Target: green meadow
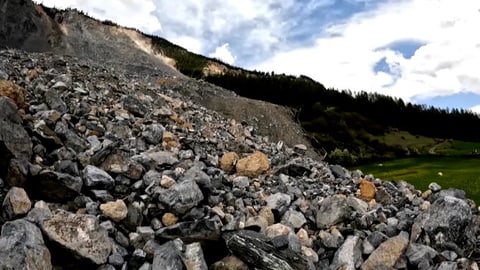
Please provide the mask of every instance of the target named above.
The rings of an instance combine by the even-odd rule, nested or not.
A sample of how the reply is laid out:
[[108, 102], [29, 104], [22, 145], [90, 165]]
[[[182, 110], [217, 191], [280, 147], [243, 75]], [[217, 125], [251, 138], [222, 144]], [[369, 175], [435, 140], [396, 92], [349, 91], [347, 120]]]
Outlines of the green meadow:
[[[465, 191], [468, 198], [473, 199], [480, 206], [480, 156], [468, 155], [464, 152], [471, 152], [473, 147], [479, 146], [476, 144], [458, 142], [442, 149], [437, 149], [436, 152], [444, 154], [455, 154], [452, 156], [445, 156], [433, 155], [392, 160], [357, 167], [354, 169], [359, 169], [365, 174], [371, 174], [380, 179], [384, 180], [393, 181], [404, 180], [414, 185], [417, 190], [425, 191], [431, 182], [436, 182], [442, 186], [442, 189], [453, 188], [461, 189]], [[464, 155], [455, 155], [460, 153]]]

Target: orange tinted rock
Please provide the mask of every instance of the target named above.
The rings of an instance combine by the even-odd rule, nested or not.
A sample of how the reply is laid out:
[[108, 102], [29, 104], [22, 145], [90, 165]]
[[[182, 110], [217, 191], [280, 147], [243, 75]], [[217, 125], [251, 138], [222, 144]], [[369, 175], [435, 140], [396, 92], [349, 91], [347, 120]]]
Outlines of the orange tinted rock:
[[372, 200], [375, 196], [375, 192], [376, 192], [374, 183], [366, 180], [361, 180], [360, 183], [360, 197], [365, 200], [368, 201]]
[[269, 159], [264, 153], [258, 151], [245, 158], [239, 160], [236, 165], [236, 170], [238, 175], [241, 175], [254, 178], [257, 177], [268, 170], [270, 168]]
[[233, 173], [235, 170], [235, 165], [238, 160], [239, 160], [239, 156], [234, 152], [227, 152], [229, 153], [225, 153], [221, 158], [219, 162], [219, 167], [223, 170], [228, 173]]
[[26, 93], [25, 89], [17, 85], [10, 81], [6, 80], [0, 80], [0, 96], [5, 96], [9, 98], [16, 104], [18, 108], [23, 108], [24, 110], [27, 106], [26, 105], [25, 97]]

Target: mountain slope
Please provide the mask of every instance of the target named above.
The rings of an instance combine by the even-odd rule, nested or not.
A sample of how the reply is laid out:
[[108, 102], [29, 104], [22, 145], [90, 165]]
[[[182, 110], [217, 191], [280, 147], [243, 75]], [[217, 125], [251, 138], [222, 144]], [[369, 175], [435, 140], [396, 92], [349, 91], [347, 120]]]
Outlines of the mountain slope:
[[282, 140], [288, 145], [303, 144], [308, 146], [308, 154], [314, 157], [318, 157], [308, 141], [303, 135], [303, 130], [293, 118], [291, 109], [265, 102], [253, 100], [238, 96], [232, 92], [200, 81], [192, 80], [181, 72], [190, 75], [187, 70], [200, 67], [196, 74], [207, 74], [220, 71], [225, 68], [219, 63], [191, 53], [161, 38], [145, 35], [134, 29], [125, 28], [108, 21], [101, 22], [75, 10], [66, 10], [62, 11], [37, 5], [31, 1], [15, 0], [0, 0], [0, 48], [15, 48], [31, 51], [49, 51], [59, 54], [65, 54], [109, 64], [112, 69], [117, 69], [136, 74], [153, 84], [158, 84], [165, 88], [175, 89], [189, 96], [193, 101], [209, 108], [218, 110], [222, 114], [238, 121], [252, 122], [260, 135], [267, 136], [273, 140]]

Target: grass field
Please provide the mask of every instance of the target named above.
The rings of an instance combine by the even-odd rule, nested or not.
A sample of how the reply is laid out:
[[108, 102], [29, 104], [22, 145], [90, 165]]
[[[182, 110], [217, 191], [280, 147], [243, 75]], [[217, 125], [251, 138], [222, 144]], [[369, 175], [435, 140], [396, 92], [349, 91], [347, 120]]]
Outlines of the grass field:
[[[480, 157], [442, 156], [432, 156], [399, 159], [384, 162], [361, 166], [353, 169], [359, 169], [366, 174], [372, 174], [377, 178], [384, 180], [404, 180], [412, 184], [419, 190], [424, 191], [428, 188], [429, 183], [436, 182], [442, 186], [442, 189], [452, 188], [456, 188], [464, 190], [469, 198], [473, 199], [480, 206]], [[467, 151], [471, 151], [473, 145], [469, 143], [460, 143], [453, 147], [447, 147], [445, 151], [458, 154]], [[441, 152], [439, 148], [437, 152]]]

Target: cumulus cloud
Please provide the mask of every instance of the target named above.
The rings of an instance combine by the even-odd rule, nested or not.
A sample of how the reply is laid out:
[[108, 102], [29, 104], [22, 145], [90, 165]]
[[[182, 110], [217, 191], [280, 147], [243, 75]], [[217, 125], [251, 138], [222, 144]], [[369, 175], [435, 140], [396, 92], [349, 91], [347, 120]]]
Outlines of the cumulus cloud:
[[45, 4], [45, 6], [61, 8], [76, 8], [85, 12], [92, 17], [103, 20], [111, 20], [123, 26], [133, 27], [145, 32], [150, 33], [160, 31], [162, 27], [158, 19], [154, 13], [157, 8], [154, 0], [104, 0], [100, 1], [94, 0], [37, 0], [36, 2]]
[[221, 46], [217, 47], [213, 53], [209, 54], [209, 56], [215, 58], [219, 59], [224, 62], [228, 64], [234, 64], [235, 60], [235, 56], [230, 52], [228, 43], [226, 43]]
[[[447, 0], [411, 0], [407, 1], [388, 1], [371, 10], [358, 13], [342, 23], [331, 25], [323, 35], [318, 37], [312, 46], [284, 51], [253, 67], [264, 70], [275, 70], [281, 72], [296, 74], [305, 74], [318, 80], [327, 86], [343, 89], [375, 91], [409, 100], [421, 101], [433, 96], [446, 95], [467, 91], [471, 91], [480, 94], [480, 82], [475, 75], [480, 58], [480, 36], [474, 34], [480, 22], [480, 2], [473, 0], [467, 0], [460, 3]], [[407, 59], [400, 53], [388, 47], [387, 45], [408, 40], [423, 44]], [[378, 72], [373, 69], [383, 58], [393, 72]]]

